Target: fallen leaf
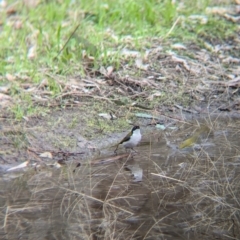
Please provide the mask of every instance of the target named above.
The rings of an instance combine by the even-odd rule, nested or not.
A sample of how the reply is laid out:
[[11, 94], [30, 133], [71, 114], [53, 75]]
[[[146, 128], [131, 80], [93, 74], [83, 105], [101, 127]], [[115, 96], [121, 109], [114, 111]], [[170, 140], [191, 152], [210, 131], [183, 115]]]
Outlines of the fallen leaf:
[[107, 69], [107, 75], [109, 76], [113, 73], [114, 67], [112, 66], [108, 66]]
[[23, 2], [25, 3], [23, 4], [30, 8], [34, 8], [37, 7], [37, 6], [40, 2], [40, 0], [24, 0]]
[[122, 42], [128, 43], [132, 43], [132, 42], [134, 38], [130, 35], [125, 35], [127, 36], [123, 36], [121, 39]]
[[0, 107], [5, 108], [9, 106], [12, 102], [12, 98], [9, 96], [5, 94], [1, 93], [0, 94]]
[[174, 61], [174, 62], [183, 64], [183, 66], [184, 66], [186, 70], [190, 71], [190, 68], [186, 60], [179, 57], [173, 55], [172, 57], [172, 61]]
[[135, 116], [137, 117], [151, 119], [160, 119], [157, 117], [153, 117], [155, 116], [145, 113], [136, 113]]
[[29, 161], [26, 161], [14, 167], [8, 169], [5, 171], [10, 171], [23, 168], [27, 167], [29, 163]]
[[131, 58], [129, 57], [133, 58], [140, 57], [141, 54], [139, 53], [141, 52], [129, 50], [128, 49], [124, 49], [121, 51], [121, 55], [127, 58]]
[[17, 13], [16, 6], [16, 4], [11, 4], [13, 5], [9, 5], [6, 9], [6, 13], [9, 15], [13, 15]]
[[227, 64], [232, 63], [236, 63], [236, 64], [240, 63], [240, 59], [239, 58], [235, 58], [230, 56], [222, 60], [223, 63], [229, 63]]
[[62, 167], [61, 164], [60, 164], [57, 162], [55, 162], [53, 166], [56, 168], [61, 168]]
[[114, 69], [112, 66], [110, 66], [106, 68], [105, 69], [102, 65], [99, 70], [100, 73], [106, 77], [110, 77]]
[[206, 49], [211, 51], [212, 52], [216, 51], [215, 50], [213, 46], [209, 43], [208, 42], [204, 42], [204, 46]]
[[6, 86], [0, 86], [0, 93], [7, 93], [10, 88], [10, 85]]
[[183, 183], [185, 182], [174, 178], [168, 177], [164, 175], [161, 174], [151, 173], [152, 175], [165, 178], [176, 181]]
[[238, 77], [225, 83], [224, 84], [225, 86], [230, 87], [240, 87], [240, 77]]
[[148, 70], [148, 66], [150, 65], [146, 64], [143, 64], [142, 59], [141, 58], [137, 58], [135, 61], [135, 63], [136, 67], [142, 70], [147, 71]]
[[48, 158], [52, 159], [53, 157], [52, 158], [52, 153], [50, 152], [45, 152], [39, 155], [39, 156], [44, 158]]
[[201, 24], [207, 24], [208, 20], [208, 18], [206, 16], [202, 15], [190, 15], [188, 18], [193, 21], [195, 22], [199, 22]]
[[206, 13], [209, 14], [215, 14], [222, 15], [230, 11], [230, 8], [228, 7], [207, 7], [206, 9]]
[[106, 70], [102, 65], [99, 70], [99, 71], [102, 75], [107, 76], [107, 71]]
[[17, 77], [11, 74], [7, 73], [6, 75], [6, 79], [11, 82], [15, 80], [16, 78]]
[[115, 115], [106, 113], [101, 113], [97, 115], [99, 115], [99, 116], [104, 118], [108, 120], [112, 120], [117, 118]]
[[179, 168], [186, 168], [188, 165], [188, 163], [184, 162], [181, 163], [177, 165], [181, 167]]
[[166, 128], [165, 125], [160, 124], [156, 124], [156, 128], [163, 130], [167, 129]]
[[29, 118], [25, 116], [23, 116], [23, 118], [27, 123], [29, 120]]
[[162, 96], [162, 92], [158, 91], [159, 92], [156, 92], [148, 96], [147, 99], [151, 101], [156, 97], [158, 97]]
[[14, 29], [18, 29], [17, 30], [22, 28], [23, 24], [21, 20], [16, 20], [18, 21], [15, 21], [13, 25]]
[[156, 124], [156, 128], [163, 130], [167, 129], [167, 128], [171, 130], [175, 130], [178, 128], [173, 126], [172, 127], [170, 126], [166, 126], [162, 124]]
[[235, 16], [228, 14], [224, 14], [224, 17], [228, 20], [233, 22], [236, 23], [240, 22], [240, 16]]
[[138, 104], [134, 102], [134, 103], [131, 104], [131, 106], [135, 107], [146, 110], [153, 110], [153, 108], [151, 108]]
[[28, 54], [27, 55], [28, 59], [34, 59], [36, 56], [36, 46], [33, 46], [28, 49]]
[[38, 88], [38, 89], [43, 88], [43, 89], [47, 87], [49, 84], [49, 83], [48, 79], [45, 78], [39, 83]]
[[186, 50], [187, 49], [185, 45], [184, 47], [184, 45], [180, 43], [175, 43], [177, 44], [173, 44], [172, 47], [173, 49], [177, 49], [180, 50], [178, 49]]

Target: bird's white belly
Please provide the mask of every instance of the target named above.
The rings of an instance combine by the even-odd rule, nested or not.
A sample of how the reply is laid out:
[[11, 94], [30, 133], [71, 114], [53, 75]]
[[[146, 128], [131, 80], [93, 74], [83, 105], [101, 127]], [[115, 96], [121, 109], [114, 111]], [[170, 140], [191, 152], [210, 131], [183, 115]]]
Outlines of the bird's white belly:
[[126, 148], [132, 148], [136, 146], [141, 140], [141, 135], [140, 130], [136, 130], [131, 137], [129, 141], [123, 143], [123, 146]]

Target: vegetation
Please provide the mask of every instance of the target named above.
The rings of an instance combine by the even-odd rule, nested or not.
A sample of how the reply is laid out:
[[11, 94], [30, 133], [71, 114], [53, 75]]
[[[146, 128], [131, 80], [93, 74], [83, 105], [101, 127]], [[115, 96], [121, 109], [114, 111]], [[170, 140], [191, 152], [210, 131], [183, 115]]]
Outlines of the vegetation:
[[[233, 116], [239, 109], [239, 29], [235, 6], [232, 1], [198, 0], [171, 1], [167, 0], [119, 0], [113, 1], [81, 0], [10, 0], [0, 2], [0, 153], [1, 171], [8, 171], [1, 177], [2, 197], [2, 235], [10, 239], [22, 238], [29, 239], [150, 239], [154, 238], [195, 239], [239, 239], [239, 170], [239, 120]], [[137, 156], [121, 152], [115, 157], [111, 148], [122, 136], [119, 132], [128, 130], [135, 124], [140, 125], [144, 137]], [[222, 111], [229, 111], [227, 117], [222, 116]]]

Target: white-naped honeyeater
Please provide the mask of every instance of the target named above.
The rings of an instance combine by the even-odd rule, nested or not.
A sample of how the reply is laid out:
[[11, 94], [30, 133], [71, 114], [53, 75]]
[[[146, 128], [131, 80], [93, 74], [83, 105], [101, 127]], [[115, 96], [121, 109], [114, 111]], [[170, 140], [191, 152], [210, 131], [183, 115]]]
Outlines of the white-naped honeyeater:
[[136, 152], [133, 148], [141, 141], [142, 136], [140, 131], [140, 127], [138, 126], [134, 126], [129, 134], [126, 135], [116, 146], [116, 148], [114, 152], [116, 153], [119, 146], [121, 143], [125, 148], [126, 149], [131, 149], [135, 151]]

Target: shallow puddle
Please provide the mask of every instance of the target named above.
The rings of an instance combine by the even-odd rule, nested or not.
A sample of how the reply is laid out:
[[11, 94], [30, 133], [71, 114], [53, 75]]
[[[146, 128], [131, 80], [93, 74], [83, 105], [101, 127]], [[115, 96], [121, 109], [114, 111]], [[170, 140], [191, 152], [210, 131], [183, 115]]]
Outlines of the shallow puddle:
[[191, 138], [200, 128], [198, 122], [184, 125], [177, 129], [166, 132], [156, 131], [146, 132], [140, 146], [136, 148], [137, 153], [127, 154], [122, 149], [116, 157], [111, 149], [103, 151], [102, 155], [88, 162], [83, 162], [76, 168], [76, 162], [72, 162], [58, 169], [46, 166], [40, 169], [28, 168], [27, 172], [17, 172], [3, 173], [0, 180], [1, 188], [0, 204], [1, 208], [1, 239], [240, 239], [240, 140], [239, 135], [240, 123], [239, 119], [215, 119], [213, 123], [205, 121], [211, 131], [197, 139], [195, 144], [179, 149], [184, 140]]

